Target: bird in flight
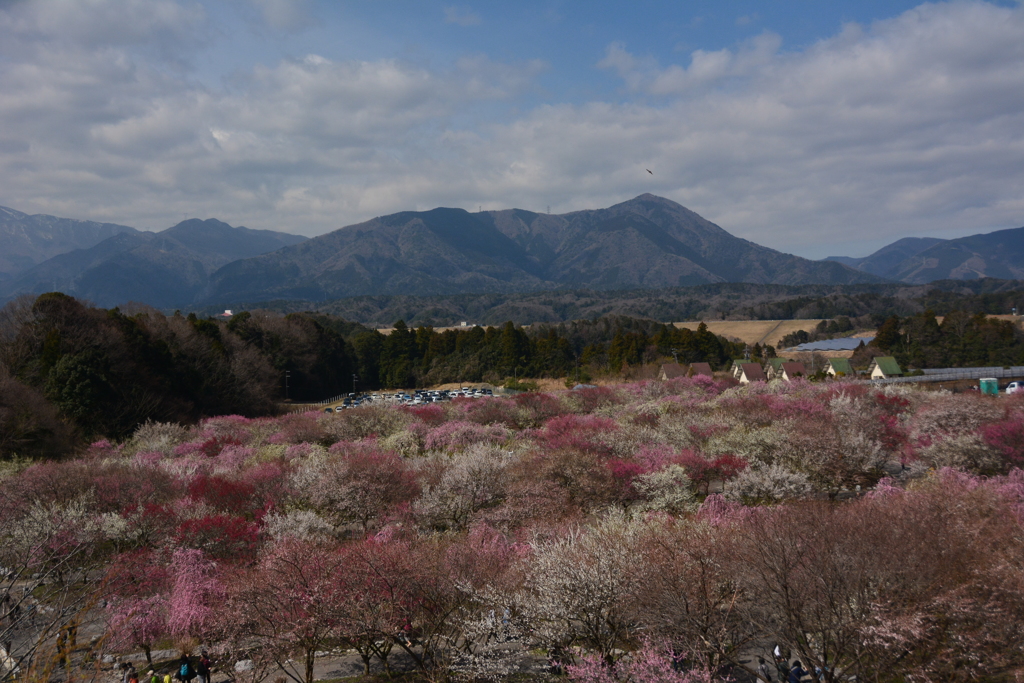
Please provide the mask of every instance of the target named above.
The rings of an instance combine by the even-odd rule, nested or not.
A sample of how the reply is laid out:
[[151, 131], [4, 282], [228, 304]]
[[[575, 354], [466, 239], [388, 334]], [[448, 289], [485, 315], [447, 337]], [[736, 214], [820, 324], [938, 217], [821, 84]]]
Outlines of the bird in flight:
[[645, 169], [649, 174], [653, 175], [653, 172], [651, 170], [647, 169]]

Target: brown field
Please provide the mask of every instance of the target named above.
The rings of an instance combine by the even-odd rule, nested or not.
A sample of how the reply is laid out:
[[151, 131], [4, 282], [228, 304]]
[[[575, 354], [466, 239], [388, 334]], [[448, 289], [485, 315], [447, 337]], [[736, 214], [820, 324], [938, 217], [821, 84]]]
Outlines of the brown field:
[[[464, 326], [460, 325], [456, 326], [440, 327], [431, 327], [434, 331], [439, 333], [450, 330], [459, 330], [468, 331], [476, 324], [469, 324]], [[395, 330], [392, 326], [387, 328], [376, 328], [376, 331], [384, 335], [388, 335]], [[529, 327], [529, 325], [525, 325], [524, 327]], [[409, 329], [416, 329], [414, 327]], [[488, 326], [482, 326], [486, 328]]]
[[[799, 319], [797, 320], [745, 320], [705, 321], [712, 333], [740, 340], [750, 344], [757, 343], [775, 345], [783, 336], [799, 330], [811, 332], [822, 319]], [[1023, 316], [1007, 314], [994, 314], [986, 316], [993, 319], [1008, 320], [1021, 325], [1024, 321]], [[434, 327], [434, 331], [441, 332], [448, 330], [466, 330], [473, 327], [475, 323], [469, 323], [465, 326]], [[701, 321], [689, 321], [670, 323], [679, 328], [696, 329]], [[386, 335], [393, 331], [393, 328], [377, 328], [378, 332]], [[852, 336], [872, 336], [874, 332], [862, 332]], [[942, 324], [943, 316], [936, 316], [937, 324]]]
[[[732, 339], [737, 339], [751, 345], [756, 343], [777, 346], [782, 337], [799, 330], [803, 330], [811, 333], [822, 319], [803, 319], [797, 320], [737, 321], [705, 321], [709, 329], [712, 333]], [[684, 328], [696, 330], [700, 321], [672, 323], [678, 328]]]
[[[995, 319], [999, 320], [1010, 321], [1020, 326], [1024, 321], [1020, 315], [1006, 314], [990, 314], [985, 317], [991, 319]], [[936, 316], [936, 321], [940, 326], [944, 320], [944, 316]]]

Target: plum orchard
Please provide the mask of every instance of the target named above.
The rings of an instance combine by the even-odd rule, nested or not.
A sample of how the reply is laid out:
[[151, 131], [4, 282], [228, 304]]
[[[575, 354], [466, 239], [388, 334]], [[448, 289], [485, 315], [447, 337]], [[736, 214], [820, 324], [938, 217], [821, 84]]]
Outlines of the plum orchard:
[[403, 650], [428, 681], [511, 674], [523, 649], [544, 648], [562, 661], [571, 677], [587, 683], [715, 680], [769, 643], [778, 643], [827, 680], [968, 680], [1019, 673], [1024, 665], [1024, 474], [1021, 470], [1024, 401], [847, 384], [783, 383], [742, 387], [695, 378], [404, 408], [369, 406], [330, 415], [310, 413], [268, 418], [217, 417], [191, 427], [149, 422], [121, 443], [96, 442], [80, 458], [7, 469], [0, 487], [0, 640], [28, 678], [44, 679], [58, 667], [88, 666], [76, 633], [97, 619], [107, 634], [92, 651], [144, 651], [171, 641], [184, 651], [202, 644], [226, 656], [253, 660], [252, 681], [281, 668], [298, 683], [311, 682], [318, 652], [350, 648], [369, 666]]

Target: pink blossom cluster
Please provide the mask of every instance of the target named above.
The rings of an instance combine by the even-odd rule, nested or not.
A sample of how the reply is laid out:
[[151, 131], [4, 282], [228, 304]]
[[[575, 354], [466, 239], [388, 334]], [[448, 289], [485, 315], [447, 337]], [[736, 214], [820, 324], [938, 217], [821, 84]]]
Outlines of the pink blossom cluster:
[[[769, 640], [789, 643], [809, 663], [860, 677], [875, 667], [894, 667], [911, 679], [950, 680], [969, 648], [986, 653], [994, 666], [1015, 666], [1011, 619], [1024, 605], [1020, 557], [1024, 516], [1024, 400], [835, 383], [743, 388], [702, 377], [404, 408], [365, 406], [339, 414], [299, 413], [273, 418], [216, 417], [192, 426], [148, 424], [122, 443], [99, 441], [78, 457], [34, 464], [4, 479], [0, 541], [3, 566], [27, 565], [38, 573], [70, 556], [95, 558], [113, 598], [107, 613], [112, 642], [120, 649], [147, 648], [166, 638], [224, 643], [258, 642], [269, 658], [299, 662], [341, 641], [370, 659], [388, 657], [381, 644], [401, 649], [432, 678], [436, 666], [487, 677], [482, 661], [457, 654], [462, 644], [509, 639], [562, 656], [572, 678], [583, 683], [705, 681], [738, 664], [738, 651]], [[807, 632], [841, 632], [866, 649], [854, 655], [808, 640]], [[972, 677], [990, 664], [975, 663]]]

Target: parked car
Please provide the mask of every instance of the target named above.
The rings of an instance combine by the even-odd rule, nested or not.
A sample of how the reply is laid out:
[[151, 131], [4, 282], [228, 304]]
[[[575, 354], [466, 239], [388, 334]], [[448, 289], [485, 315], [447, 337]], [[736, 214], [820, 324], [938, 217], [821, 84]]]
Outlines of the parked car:
[[1020, 392], [1024, 392], [1024, 381], [1013, 381], [1008, 384], [1005, 390], [1006, 394], [1012, 394]]

